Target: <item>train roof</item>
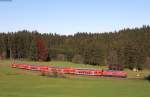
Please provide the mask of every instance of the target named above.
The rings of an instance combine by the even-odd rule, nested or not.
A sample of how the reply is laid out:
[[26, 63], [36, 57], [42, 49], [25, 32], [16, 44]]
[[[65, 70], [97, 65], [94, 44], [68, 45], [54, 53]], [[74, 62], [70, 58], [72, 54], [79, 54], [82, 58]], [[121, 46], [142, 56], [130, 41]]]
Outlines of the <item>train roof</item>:
[[76, 68], [79, 70], [97, 70], [94, 68]]

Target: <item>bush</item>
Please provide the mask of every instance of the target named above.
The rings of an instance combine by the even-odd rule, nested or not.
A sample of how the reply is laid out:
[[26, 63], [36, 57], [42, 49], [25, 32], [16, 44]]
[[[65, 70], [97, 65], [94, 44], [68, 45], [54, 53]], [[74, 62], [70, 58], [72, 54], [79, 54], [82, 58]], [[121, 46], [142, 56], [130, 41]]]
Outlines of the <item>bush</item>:
[[44, 76], [57, 78], [66, 78], [63, 73], [58, 72], [57, 69], [53, 69], [52, 72], [46, 71], [41, 71], [41, 76]]
[[41, 76], [48, 76], [49, 74], [49, 72], [43, 71], [41, 71]]
[[150, 74], [147, 78], [146, 76], [146, 81], [147, 79], [150, 83]]
[[72, 57], [72, 62], [75, 63], [82, 64], [84, 61], [83, 57], [80, 55], [74, 55], [73, 59]]
[[57, 56], [56, 60], [61, 61], [65, 61], [66, 60], [66, 56], [63, 54], [57, 54]]

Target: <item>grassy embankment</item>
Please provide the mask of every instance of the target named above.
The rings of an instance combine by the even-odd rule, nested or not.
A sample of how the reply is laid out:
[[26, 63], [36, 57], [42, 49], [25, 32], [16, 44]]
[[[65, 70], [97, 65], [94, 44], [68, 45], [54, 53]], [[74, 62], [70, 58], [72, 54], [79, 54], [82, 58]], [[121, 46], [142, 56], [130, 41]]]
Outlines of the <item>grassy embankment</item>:
[[[10, 60], [2, 60], [4, 61], [0, 61], [0, 97], [149, 97], [150, 84], [148, 81], [142, 80], [130, 80], [110, 79], [106, 79], [98, 78], [94, 79], [82, 77], [70, 77], [70, 76], [64, 79], [65, 78], [51, 78], [40, 76], [35, 76], [36, 72], [31, 72], [26, 70], [14, 69], [13, 69], [8, 66], [12, 63], [11, 62]], [[73, 67], [94, 68], [103, 68], [94, 66], [79, 64], [75, 64], [67, 62], [37, 62], [25, 61], [21, 61], [21, 63], [35, 64], [45, 65], [49, 65]], [[134, 77], [134, 73], [132, 71], [126, 70], [132, 78], [133, 75]], [[145, 77], [148, 73], [149, 74], [148, 70], [143, 70], [145, 71], [142, 71]]]

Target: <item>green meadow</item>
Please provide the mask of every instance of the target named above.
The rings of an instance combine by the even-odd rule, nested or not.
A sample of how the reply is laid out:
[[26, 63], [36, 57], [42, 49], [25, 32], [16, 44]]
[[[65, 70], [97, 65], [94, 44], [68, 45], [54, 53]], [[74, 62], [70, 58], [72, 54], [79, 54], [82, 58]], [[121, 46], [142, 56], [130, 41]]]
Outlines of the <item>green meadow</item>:
[[[106, 78], [82, 76], [66, 75], [66, 78], [51, 78], [44, 76], [40, 76], [39, 72], [36, 72], [18, 69], [11, 68], [10, 65], [13, 61], [7, 60], [1, 60], [0, 63], [0, 97], [149, 97], [150, 95], [150, 83], [146, 80], [132, 80], [126, 79], [110, 78]], [[80, 64], [76, 64], [68, 62], [43, 62], [23, 61], [17, 61], [17, 63], [23, 63], [45, 65], [64, 66], [68, 67], [89, 68], [94, 68], [103, 69], [107, 67], [95, 66]], [[149, 70], [145, 70], [141, 72], [142, 77], [147, 75], [150, 74]], [[129, 73], [130, 77], [136, 76], [135, 75], [135, 73], [131, 71], [127, 70], [125, 70]]]

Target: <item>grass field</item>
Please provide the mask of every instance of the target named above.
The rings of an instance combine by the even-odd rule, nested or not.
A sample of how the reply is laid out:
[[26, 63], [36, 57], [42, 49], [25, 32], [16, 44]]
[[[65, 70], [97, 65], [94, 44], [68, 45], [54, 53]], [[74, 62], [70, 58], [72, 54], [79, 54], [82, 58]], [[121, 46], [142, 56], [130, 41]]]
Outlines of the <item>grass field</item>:
[[[149, 97], [150, 95], [149, 90], [150, 92], [150, 82], [149, 82], [145, 80], [130, 80], [102, 78], [95, 78], [78, 76], [78, 77], [67, 76], [67, 78], [50, 78], [37, 75], [36, 76], [36, 72], [32, 72], [24, 70], [10, 68], [9, 65], [12, 62], [9, 60], [3, 60], [5, 61], [0, 61], [0, 97]], [[106, 68], [104, 67], [94, 67], [89, 65], [77, 64], [70, 63], [66, 62], [35, 62], [23, 61], [19, 61], [17, 62], [33, 64], [50, 65], [67, 66], [71, 67], [98, 68]], [[132, 71], [126, 70], [131, 74], [129, 75], [133, 75]], [[146, 72], [144, 75], [150, 73], [147, 71], [143, 71]]]

